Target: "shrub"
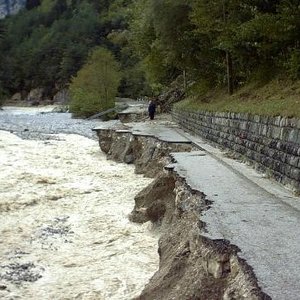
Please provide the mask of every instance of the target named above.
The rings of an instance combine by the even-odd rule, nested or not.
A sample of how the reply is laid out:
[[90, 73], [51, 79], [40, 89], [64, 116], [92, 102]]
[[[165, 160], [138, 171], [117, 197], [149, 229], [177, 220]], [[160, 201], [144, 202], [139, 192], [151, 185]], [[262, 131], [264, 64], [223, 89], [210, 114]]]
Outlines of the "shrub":
[[111, 52], [106, 49], [98, 47], [91, 54], [87, 62], [72, 80], [69, 88], [71, 97], [70, 106], [70, 112], [76, 117], [88, 117], [94, 114], [114, 107], [116, 97], [121, 77], [118, 64], [117, 63]]

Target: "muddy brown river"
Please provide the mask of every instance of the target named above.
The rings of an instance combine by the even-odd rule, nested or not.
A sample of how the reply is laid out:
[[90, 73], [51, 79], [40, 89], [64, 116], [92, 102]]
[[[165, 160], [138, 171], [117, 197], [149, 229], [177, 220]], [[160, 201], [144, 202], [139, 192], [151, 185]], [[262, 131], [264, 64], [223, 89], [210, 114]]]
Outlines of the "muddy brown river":
[[6, 131], [0, 131], [0, 299], [129, 299], [138, 295], [158, 267], [157, 242], [158, 234], [149, 223], [141, 225], [131, 223], [127, 217], [134, 205], [134, 196], [143, 188], [150, 183], [150, 179], [134, 174], [134, 167], [109, 161], [102, 154], [96, 141], [79, 135], [57, 135], [52, 140], [23, 140], [15, 135]]

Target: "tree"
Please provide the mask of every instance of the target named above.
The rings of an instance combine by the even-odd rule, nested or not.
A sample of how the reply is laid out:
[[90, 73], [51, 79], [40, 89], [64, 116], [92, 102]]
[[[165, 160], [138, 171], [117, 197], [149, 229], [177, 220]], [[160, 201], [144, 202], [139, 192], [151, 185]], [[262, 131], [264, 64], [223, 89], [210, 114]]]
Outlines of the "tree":
[[39, 0], [27, 0], [26, 3], [26, 9], [30, 10], [40, 5], [41, 3], [41, 1]]
[[201, 0], [199, 1], [194, 1], [192, 19], [196, 27], [196, 31], [199, 35], [206, 36], [210, 42], [209, 46], [215, 55], [213, 59], [219, 66], [223, 65], [223, 70], [219, 69], [217, 72], [219, 78], [226, 77], [227, 87], [229, 95], [233, 93], [234, 86], [233, 65], [236, 54], [235, 43], [235, 33], [240, 24], [249, 18], [249, 10], [247, 6], [245, 6], [245, 1], [229, 0], [221, 0], [211, 1]]
[[71, 77], [75, 75], [86, 60], [89, 52], [98, 43], [98, 30], [100, 26], [99, 13], [94, 9], [93, 5], [85, 1], [80, 1], [76, 9], [71, 8], [68, 3], [70, 1], [46, 0], [39, 6], [28, 11], [24, 10], [19, 14], [6, 19], [2, 21], [6, 32], [2, 42], [0, 38], [0, 52], [4, 62], [0, 64], [0, 79], [3, 83], [3, 88], [10, 94], [21, 91], [29, 91], [34, 88], [42, 87], [47, 91], [46, 96], [51, 97], [57, 92], [57, 88], [64, 88], [69, 84]]
[[77, 74], [77, 76], [73, 78], [69, 88], [71, 96], [70, 110], [75, 117], [87, 117], [104, 110], [114, 107], [114, 103], [121, 77], [118, 64], [110, 51], [104, 48], [98, 47], [91, 54], [87, 62]]
[[192, 8], [190, 4], [191, 0], [145, 0], [134, 2], [132, 10], [132, 18], [130, 25], [132, 44], [135, 51], [142, 61], [146, 75], [152, 87], [166, 86], [181, 74], [192, 73], [197, 60], [194, 54], [198, 46], [193, 34], [191, 34], [195, 26], [190, 22], [190, 13]]

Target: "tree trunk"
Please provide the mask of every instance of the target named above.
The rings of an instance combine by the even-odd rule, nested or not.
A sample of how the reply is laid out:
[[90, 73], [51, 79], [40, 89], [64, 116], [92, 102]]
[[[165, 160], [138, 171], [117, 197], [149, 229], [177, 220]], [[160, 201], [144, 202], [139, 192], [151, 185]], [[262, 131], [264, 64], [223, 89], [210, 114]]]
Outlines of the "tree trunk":
[[[226, 54], [226, 61], [227, 77], [227, 81], [228, 91], [229, 95], [232, 95], [234, 90], [233, 75], [233, 64], [231, 55], [229, 51], [227, 49]], [[225, 28], [226, 28], [228, 15], [227, 14], [226, 3], [227, 5], [226, 0], [223, 0], [223, 19]]]
[[185, 91], [186, 93], [187, 85], [186, 70], [183, 70], [183, 83], [184, 93]]
[[226, 51], [226, 56], [227, 74], [227, 79], [228, 91], [229, 95], [232, 95], [234, 91], [233, 71], [233, 64], [231, 55], [229, 51]]

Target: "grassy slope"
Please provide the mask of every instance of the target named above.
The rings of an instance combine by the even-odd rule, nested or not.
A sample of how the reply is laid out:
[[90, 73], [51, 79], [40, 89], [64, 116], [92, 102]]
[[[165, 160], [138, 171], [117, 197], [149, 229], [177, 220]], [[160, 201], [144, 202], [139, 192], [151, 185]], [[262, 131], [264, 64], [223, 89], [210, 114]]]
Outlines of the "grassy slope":
[[254, 84], [250, 84], [237, 91], [234, 95], [230, 96], [223, 90], [219, 90], [211, 91], [204, 95], [198, 97], [188, 98], [183, 101], [176, 104], [176, 107], [183, 109], [195, 111], [207, 111], [230, 112], [240, 112], [263, 115], [270, 116], [278, 116], [295, 117], [300, 118], [300, 81], [290, 82], [279, 80], [274, 80], [263, 86], [258, 86]]

